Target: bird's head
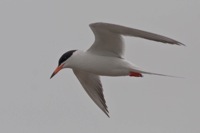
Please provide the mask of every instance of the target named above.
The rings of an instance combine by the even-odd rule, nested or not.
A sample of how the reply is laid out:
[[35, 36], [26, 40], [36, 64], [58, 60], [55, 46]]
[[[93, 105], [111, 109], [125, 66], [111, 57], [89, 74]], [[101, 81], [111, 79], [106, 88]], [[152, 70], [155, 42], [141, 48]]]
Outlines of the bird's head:
[[58, 62], [58, 67], [55, 69], [50, 78], [51, 78], [55, 75], [62, 69], [68, 67], [67, 64], [68, 64], [68, 60], [73, 54], [76, 50], [71, 50], [63, 54], [60, 58]]

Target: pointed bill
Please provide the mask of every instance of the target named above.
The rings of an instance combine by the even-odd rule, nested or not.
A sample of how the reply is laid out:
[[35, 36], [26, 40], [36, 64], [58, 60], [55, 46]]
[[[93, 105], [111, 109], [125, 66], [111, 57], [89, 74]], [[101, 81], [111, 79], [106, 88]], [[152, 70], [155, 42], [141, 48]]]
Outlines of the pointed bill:
[[50, 78], [50, 79], [55, 75], [62, 69], [64, 64], [62, 64], [56, 68], [52, 74]]

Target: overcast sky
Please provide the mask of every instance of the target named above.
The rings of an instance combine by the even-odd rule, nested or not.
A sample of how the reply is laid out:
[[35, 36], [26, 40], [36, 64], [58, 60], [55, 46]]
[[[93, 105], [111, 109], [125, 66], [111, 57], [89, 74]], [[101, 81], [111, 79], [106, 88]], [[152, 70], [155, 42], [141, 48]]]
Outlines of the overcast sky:
[[[88, 133], [155, 133], [200, 133], [200, 70], [200, 0], [125, 0], [120, 2], [115, 0], [103, 0], [99, 1], [87, 0], [82, 1], [56, 0], [0, 0], [0, 59], [1, 63], [0, 76], [0, 133], [7, 133]], [[48, 79], [57, 65], [58, 60], [63, 53], [69, 50], [76, 49], [86, 50], [93, 43], [94, 37], [88, 26], [91, 23], [100, 21], [114, 23], [132, 27], [164, 35], [175, 39], [187, 45], [186, 47], [182, 46], [174, 46], [141, 39], [128, 37], [125, 38], [126, 46], [126, 58], [138, 66], [147, 71], [179, 76], [185, 78], [172, 78], [146, 75], [142, 78], [126, 77], [102, 77], [104, 92], [111, 118], [109, 118], [97, 107], [87, 95], [78, 81], [70, 69], [63, 70], [52, 79]]]

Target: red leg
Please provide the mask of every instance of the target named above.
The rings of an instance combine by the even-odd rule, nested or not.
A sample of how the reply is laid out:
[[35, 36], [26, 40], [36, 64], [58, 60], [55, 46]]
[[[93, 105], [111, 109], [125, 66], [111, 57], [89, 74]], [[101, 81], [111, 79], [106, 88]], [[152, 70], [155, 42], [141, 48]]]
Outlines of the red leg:
[[139, 77], [143, 77], [144, 76], [140, 73], [136, 72], [131, 72], [130, 71], [129, 76]]

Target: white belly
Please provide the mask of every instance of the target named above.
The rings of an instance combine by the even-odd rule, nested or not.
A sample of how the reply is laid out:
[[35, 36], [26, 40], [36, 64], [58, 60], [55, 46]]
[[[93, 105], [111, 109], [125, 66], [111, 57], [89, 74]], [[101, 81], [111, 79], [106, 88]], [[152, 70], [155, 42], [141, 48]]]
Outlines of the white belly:
[[80, 70], [85, 71], [99, 75], [108, 76], [124, 76], [129, 75], [130, 71], [133, 70], [133, 65], [127, 61], [126, 60], [114, 57], [100, 56], [87, 53], [81, 52], [79, 53], [77, 53], [76, 56], [73, 57], [70, 62], [71, 64], [69, 67], [73, 69], [77, 69]]

